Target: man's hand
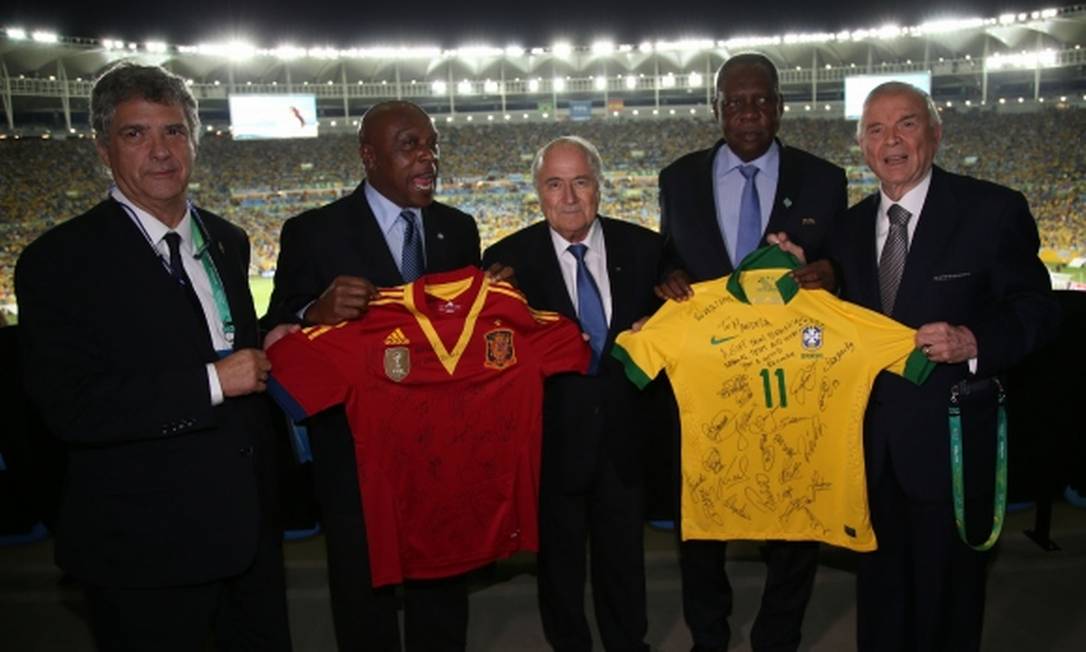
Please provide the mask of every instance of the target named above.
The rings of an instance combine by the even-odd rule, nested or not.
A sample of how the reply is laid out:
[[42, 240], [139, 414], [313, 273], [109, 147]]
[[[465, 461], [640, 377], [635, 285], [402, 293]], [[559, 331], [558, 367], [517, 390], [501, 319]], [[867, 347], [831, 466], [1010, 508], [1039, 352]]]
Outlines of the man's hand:
[[824, 289], [831, 292], [835, 291], [837, 287], [835, 272], [831, 263], [825, 259], [807, 263], [804, 249], [796, 243], [792, 242], [785, 232], [767, 234], [766, 239], [768, 243], [778, 245], [782, 251], [792, 254], [799, 260], [802, 266], [792, 271], [792, 276], [803, 289]]
[[326, 290], [305, 310], [304, 319], [309, 322], [326, 325], [333, 325], [343, 321], [356, 319], [364, 313], [370, 301], [377, 296], [377, 288], [365, 278], [346, 276], [337, 276]]
[[298, 331], [301, 327], [297, 324], [280, 324], [267, 333], [264, 339], [263, 348], [265, 351], [278, 341], [289, 334]]
[[235, 397], [264, 391], [271, 365], [264, 353], [256, 349], [241, 349], [214, 363], [215, 368], [224, 397]]
[[489, 267], [486, 271], [487, 278], [492, 282], [505, 282], [517, 288], [515, 276], [515, 272], [513, 268], [496, 262]]
[[921, 349], [930, 361], [942, 363], [959, 363], [977, 357], [978, 352], [976, 338], [967, 326], [953, 326], [945, 322], [936, 322], [923, 325], [918, 330], [915, 338], [916, 346]]
[[691, 287], [691, 280], [688, 274], [684, 270], [676, 269], [669, 273], [663, 282], [654, 287], [654, 291], [655, 295], [662, 300], [673, 300], [679, 302], [685, 301], [693, 297], [694, 293]]

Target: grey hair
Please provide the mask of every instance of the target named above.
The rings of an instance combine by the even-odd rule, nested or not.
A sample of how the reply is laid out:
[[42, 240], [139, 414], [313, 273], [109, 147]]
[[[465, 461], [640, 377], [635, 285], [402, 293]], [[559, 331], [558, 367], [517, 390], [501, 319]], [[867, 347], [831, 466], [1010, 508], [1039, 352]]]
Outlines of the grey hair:
[[166, 105], [178, 105], [183, 109], [193, 145], [198, 145], [201, 125], [198, 113], [198, 104], [183, 78], [160, 67], [140, 65], [131, 61], [121, 61], [104, 72], [96, 81], [92, 90], [90, 106], [90, 122], [100, 143], [108, 143], [111, 125], [118, 105], [130, 99], [141, 98], [149, 102]]
[[876, 98], [883, 95], [900, 94], [911, 94], [922, 99], [926, 106], [931, 127], [942, 126], [941, 116], [931, 95], [923, 90], [911, 84], [900, 81], [889, 81], [881, 84], [872, 89], [865, 99], [860, 120], [857, 122], [856, 135], [858, 141], [863, 135], [864, 124], [863, 115], [865, 115], [869, 104]]
[[567, 135], [553, 139], [538, 150], [532, 162], [531, 171], [533, 182], [538, 188], [538, 174], [547, 153], [556, 146], [569, 145], [579, 148], [585, 155], [597, 184], [602, 183], [602, 159], [597, 148], [589, 141], [579, 136]]

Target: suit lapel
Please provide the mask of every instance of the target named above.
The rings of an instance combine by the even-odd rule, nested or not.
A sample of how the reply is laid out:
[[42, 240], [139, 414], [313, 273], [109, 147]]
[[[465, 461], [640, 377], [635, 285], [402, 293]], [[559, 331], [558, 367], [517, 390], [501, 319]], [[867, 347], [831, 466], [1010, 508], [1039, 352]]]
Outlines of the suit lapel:
[[442, 220], [436, 215], [432, 206], [421, 210], [425, 238], [426, 268], [427, 272], [439, 269], [443, 270], [452, 268], [454, 264], [450, 263], [449, 248], [443, 228]]
[[108, 199], [113, 208], [108, 215], [113, 234], [110, 240], [118, 258], [126, 258], [132, 269], [131, 278], [144, 289], [145, 298], [141, 308], [147, 321], [160, 326], [145, 325], [148, 330], [170, 333], [171, 346], [194, 345], [194, 354], [201, 358], [210, 357], [214, 352], [205, 321], [195, 311], [183, 288], [174, 281], [153, 247], [124, 209], [114, 199]]
[[609, 224], [607, 218], [599, 218], [604, 237], [612, 307], [609, 334], [609, 339], [613, 339], [621, 329], [616, 329], [616, 325], [633, 323], [634, 317], [630, 314], [632, 310], [631, 288], [626, 279], [636, 261], [626, 260], [630, 250], [614, 230], [607, 228]]
[[540, 251], [539, 264], [540, 285], [548, 306], [570, 319], [577, 322], [577, 314], [562, 276], [561, 269], [550, 234], [550, 229], [546, 222], [542, 222], [537, 225], [538, 233], [533, 249]]
[[790, 148], [782, 144], [778, 139], [779, 155], [779, 163], [777, 187], [767, 226], [762, 238], [762, 245], [765, 245], [765, 234], [789, 230], [788, 227], [792, 204], [797, 194], [800, 175], [796, 169], [796, 162]]
[[856, 283], [855, 301], [876, 312], [882, 311], [878, 275], [878, 267], [876, 253], [876, 229], [877, 213], [881, 195], [877, 192], [863, 200], [858, 209], [860, 218], [855, 245], [859, 258], [857, 278], [851, 280]]
[[[344, 270], [356, 270], [353, 275], [367, 277], [396, 279], [395, 285], [403, 284], [403, 279], [374, 214], [365, 195], [363, 182], [352, 195], [352, 200], [349, 204], [353, 210], [347, 211], [340, 216], [343, 223], [341, 233], [345, 234], [351, 254], [355, 257], [353, 261], [344, 261], [349, 264]], [[373, 269], [372, 273], [363, 273], [362, 261], [366, 261]]]
[[929, 280], [933, 277], [935, 264], [943, 258], [942, 253], [951, 241], [956, 227], [957, 212], [954, 208], [955, 199], [949, 189], [945, 173], [938, 168], [933, 168], [930, 186], [910, 244], [895, 304], [894, 316], [904, 323], [912, 323], [917, 317]]
[[694, 186], [694, 195], [691, 199], [694, 209], [691, 214], [705, 217], [695, 220], [699, 231], [697, 236], [710, 250], [710, 260], [714, 259], [724, 261], [727, 269], [726, 274], [732, 271], [731, 258], [719, 226], [714, 190], [716, 181], [713, 171], [714, 160], [721, 147], [726, 143], [721, 139], [715, 146], [708, 151], [705, 158], [701, 163], [702, 171], [699, 175], [699, 180]]

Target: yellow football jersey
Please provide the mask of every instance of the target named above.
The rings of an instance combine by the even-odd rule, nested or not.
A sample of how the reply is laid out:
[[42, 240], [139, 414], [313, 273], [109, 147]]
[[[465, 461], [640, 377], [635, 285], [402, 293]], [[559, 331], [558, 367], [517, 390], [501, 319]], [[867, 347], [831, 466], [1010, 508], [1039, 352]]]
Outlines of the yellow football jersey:
[[733, 274], [722, 279], [695, 284], [692, 300], [666, 303], [639, 331], [619, 334], [612, 354], [625, 364], [627, 376], [642, 388], [663, 369], [668, 374], [679, 405], [682, 431], [682, 539], [750, 539], [817, 540], [863, 552], [877, 548], [867, 503], [862, 436], [863, 415], [874, 379], [881, 370], [889, 370], [921, 384], [935, 366], [914, 346], [915, 331], [881, 314], [840, 300], [826, 291], [800, 289], [789, 273], [797, 261], [774, 246], [753, 252]]

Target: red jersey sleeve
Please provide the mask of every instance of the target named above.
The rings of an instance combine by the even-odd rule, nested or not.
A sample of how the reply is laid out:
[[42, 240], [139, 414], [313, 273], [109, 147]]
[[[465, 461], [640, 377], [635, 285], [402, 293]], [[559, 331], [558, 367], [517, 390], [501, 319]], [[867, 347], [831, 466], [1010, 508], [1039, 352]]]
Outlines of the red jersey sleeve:
[[328, 333], [331, 327], [320, 326], [302, 329], [285, 337], [271, 347], [267, 353], [272, 368], [268, 384], [268, 392], [287, 413], [296, 422], [346, 400], [349, 387], [349, 383], [320, 342], [320, 338]]
[[528, 334], [530, 345], [538, 352], [541, 365], [541, 372], [544, 377], [566, 372], [586, 373], [591, 359], [591, 350], [588, 344], [583, 338], [579, 325], [558, 313], [546, 311], [539, 311], [528, 308], [535, 325]]

